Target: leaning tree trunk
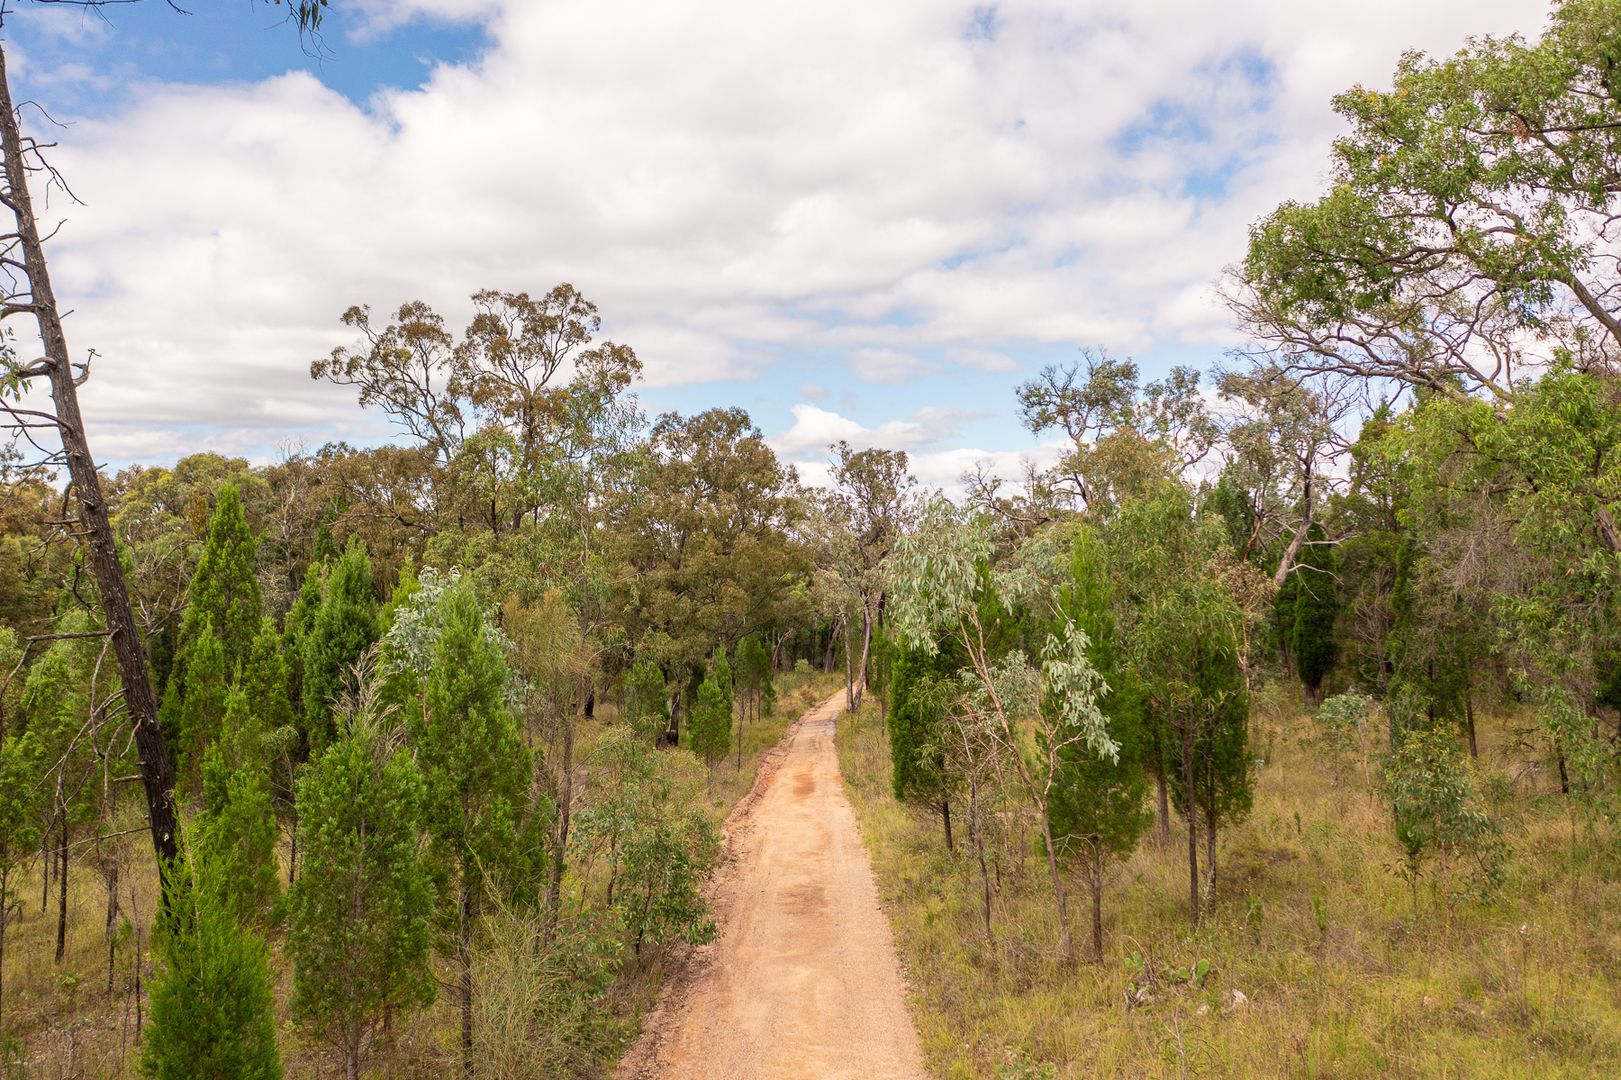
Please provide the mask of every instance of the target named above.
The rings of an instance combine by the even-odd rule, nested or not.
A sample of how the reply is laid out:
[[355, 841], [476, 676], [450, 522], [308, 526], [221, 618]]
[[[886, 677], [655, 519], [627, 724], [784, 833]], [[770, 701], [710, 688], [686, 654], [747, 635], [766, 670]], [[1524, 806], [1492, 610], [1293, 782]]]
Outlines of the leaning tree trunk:
[[9, 86], [4, 48], [0, 48], [0, 152], [4, 158], [4, 189], [0, 201], [15, 216], [15, 239], [21, 252], [27, 284], [27, 301], [17, 297], [8, 302], [0, 315], [28, 313], [36, 318], [45, 356], [23, 370], [26, 375], [47, 377], [72, 490], [79, 505], [76, 533], [83, 539], [86, 561], [98, 593], [105, 629], [110, 635], [119, 670], [124, 703], [132, 725], [147, 806], [150, 831], [161, 874], [166, 875], [178, 852], [173, 765], [159, 727], [157, 702], [151, 682], [145, 646], [139, 636], [93, 456], [89, 447], [76, 393], [76, 383], [28, 189], [28, 163], [24, 160], [25, 146]]

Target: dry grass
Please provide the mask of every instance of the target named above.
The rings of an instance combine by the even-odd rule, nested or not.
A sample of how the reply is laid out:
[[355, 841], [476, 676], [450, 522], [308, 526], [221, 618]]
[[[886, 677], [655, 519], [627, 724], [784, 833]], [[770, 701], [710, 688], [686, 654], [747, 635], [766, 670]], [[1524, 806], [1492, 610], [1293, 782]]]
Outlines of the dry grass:
[[[1506, 892], [1492, 904], [1459, 903], [1448, 920], [1423, 886], [1416, 913], [1407, 886], [1391, 869], [1397, 855], [1387, 819], [1354, 767], [1340, 779], [1301, 716], [1258, 717], [1254, 740], [1262, 765], [1253, 815], [1223, 835], [1217, 905], [1197, 934], [1188, 930], [1184, 834], [1174, 827], [1166, 849], [1149, 839], [1115, 874], [1105, 898], [1107, 945], [1103, 964], [1061, 965], [1052, 957], [1057, 925], [1049, 890], [1031, 845], [1014, 842], [995, 905], [998, 945], [987, 947], [976, 905], [977, 879], [969, 859], [946, 854], [937, 819], [897, 803], [890, 793], [887, 751], [876, 709], [870, 706], [839, 731], [840, 758], [914, 990], [912, 1003], [931, 1068], [940, 1076], [1584, 1077], [1621, 1075], [1621, 890], [1615, 865], [1577, 831], [1558, 792], [1523, 780], [1515, 786], [1508, 834], [1515, 851]], [[1483, 774], [1520, 775], [1528, 762], [1504, 726], [1488, 726], [1482, 747]], [[1127, 1010], [1134, 954], [1159, 975], [1148, 1004]], [[1171, 978], [1205, 959], [1211, 972], [1202, 987]], [[1078, 935], [1084, 940], [1085, 891], [1077, 881]]]
[[[112, 991], [107, 988], [107, 943], [103, 932], [106, 899], [100, 876], [76, 864], [71, 871], [67, 954], [60, 967], [53, 962], [56, 918], [54, 893], [47, 918], [41, 916], [39, 867], [33, 866], [18, 889], [25, 900], [22, 918], [10, 925], [6, 942], [4, 1014], [0, 1021], [0, 1078], [38, 1080], [134, 1077], [139, 1055], [132, 975], [136, 965], [149, 977], [151, 957], [144, 947], [140, 957], [122, 951]], [[710, 808], [717, 825], [751, 786], [761, 753], [773, 746], [794, 719], [843, 683], [833, 675], [780, 675], [777, 713], [747, 726], [741, 768], [731, 758], [716, 767]], [[371, 1058], [366, 1075], [413, 1080], [455, 1073], [460, 1021], [453, 1002], [443, 994], [435, 1005], [396, 1024], [390, 1040]], [[307, 1044], [286, 1018], [292, 979], [277, 936], [272, 942], [283, 1059], [289, 1077], [340, 1076], [342, 1071], [323, 1047]], [[656, 998], [663, 970], [656, 955], [628, 969], [610, 994], [622, 1043], [634, 1037], [638, 1019]], [[155, 873], [140, 835], [131, 838], [130, 870], [121, 889], [127, 914], [132, 883], [143, 923], [149, 926], [156, 895]], [[589, 798], [589, 752], [599, 729], [582, 730], [579, 749], [581, 798]], [[612, 723], [612, 710], [605, 710], [598, 723]], [[565, 884], [565, 892], [579, 887], [574, 880]]]

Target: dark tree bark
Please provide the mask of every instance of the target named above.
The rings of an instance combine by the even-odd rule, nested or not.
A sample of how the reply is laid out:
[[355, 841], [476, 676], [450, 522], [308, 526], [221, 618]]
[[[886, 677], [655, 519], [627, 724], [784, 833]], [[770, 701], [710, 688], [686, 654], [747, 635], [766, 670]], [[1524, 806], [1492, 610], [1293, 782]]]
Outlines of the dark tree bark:
[[139, 636], [95, 463], [89, 446], [77, 397], [77, 385], [28, 188], [29, 163], [24, 156], [33, 146], [25, 144], [9, 86], [4, 47], [0, 49], [0, 151], [4, 158], [5, 191], [0, 192], [0, 202], [15, 216], [14, 240], [21, 254], [28, 294], [11, 298], [0, 315], [28, 313], [36, 319], [46, 355], [22, 370], [26, 378], [47, 378], [63, 455], [78, 508], [77, 534], [83, 542], [87, 566], [96, 585], [104, 625], [111, 639], [119, 670], [124, 701], [134, 733], [153, 846], [163, 875], [178, 853], [173, 764], [158, 725], [157, 706], [145, 647]]

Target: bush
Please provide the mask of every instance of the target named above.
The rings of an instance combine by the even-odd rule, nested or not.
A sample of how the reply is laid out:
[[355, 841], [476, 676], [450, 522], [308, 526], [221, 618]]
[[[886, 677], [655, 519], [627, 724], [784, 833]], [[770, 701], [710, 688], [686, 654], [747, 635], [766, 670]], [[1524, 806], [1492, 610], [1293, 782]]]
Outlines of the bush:
[[1449, 912], [1454, 893], [1453, 879], [1454, 864], [1461, 859], [1470, 863], [1469, 881], [1478, 893], [1489, 894], [1500, 885], [1505, 848], [1495, 824], [1479, 809], [1473, 776], [1451, 733], [1418, 727], [1404, 733], [1385, 766], [1384, 788], [1396, 837], [1403, 851], [1402, 874], [1409, 882], [1416, 908], [1417, 882], [1427, 862], [1435, 861], [1439, 874], [1439, 892]]

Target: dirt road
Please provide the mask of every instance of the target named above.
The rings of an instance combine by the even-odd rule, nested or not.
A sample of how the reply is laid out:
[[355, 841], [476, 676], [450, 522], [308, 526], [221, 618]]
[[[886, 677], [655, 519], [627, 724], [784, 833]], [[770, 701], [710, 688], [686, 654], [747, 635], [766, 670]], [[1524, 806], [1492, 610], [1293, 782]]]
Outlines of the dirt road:
[[731, 856], [713, 881], [710, 895], [721, 926], [720, 940], [697, 951], [673, 981], [620, 1070], [622, 1080], [660, 1077], [722, 1080], [770, 1078], [923, 1078], [918, 1036], [906, 1008], [899, 964], [852, 808], [844, 795], [834, 744], [834, 722], [843, 704], [843, 692], [806, 713], [789, 733], [754, 794], [727, 823]]

